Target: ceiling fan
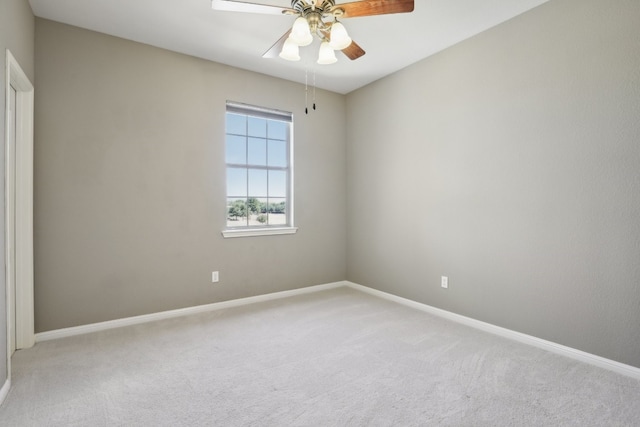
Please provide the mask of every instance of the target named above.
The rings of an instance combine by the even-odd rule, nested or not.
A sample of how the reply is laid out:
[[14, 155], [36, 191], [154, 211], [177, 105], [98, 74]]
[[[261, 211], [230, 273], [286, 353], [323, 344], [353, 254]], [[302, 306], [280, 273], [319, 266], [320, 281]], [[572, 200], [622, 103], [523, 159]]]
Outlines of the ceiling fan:
[[355, 42], [350, 38], [344, 26], [337, 19], [388, 14], [412, 12], [414, 8], [414, 0], [364, 0], [338, 4], [333, 0], [291, 0], [291, 8], [285, 8], [277, 6], [230, 0], [212, 0], [212, 8], [216, 10], [269, 14], [298, 16], [293, 25], [276, 43], [264, 53], [263, 57], [270, 58], [278, 56], [286, 60], [295, 61], [300, 60], [299, 47], [306, 46], [312, 43], [314, 34], [321, 42], [318, 60], [318, 64], [331, 64], [337, 61], [334, 51], [339, 49], [351, 60], [359, 59], [366, 52]]

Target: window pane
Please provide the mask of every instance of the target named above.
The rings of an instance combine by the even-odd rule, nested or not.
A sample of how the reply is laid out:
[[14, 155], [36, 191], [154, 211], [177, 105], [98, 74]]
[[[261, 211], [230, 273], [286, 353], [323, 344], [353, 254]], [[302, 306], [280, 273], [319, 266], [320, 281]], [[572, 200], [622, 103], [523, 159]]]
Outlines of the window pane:
[[266, 140], [264, 139], [252, 138], [248, 138], [248, 164], [253, 165], [267, 166]]
[[267, 170], [257, 170], [249, 169], [249, 196], [258, 198], [267, 196]]
[[270, 120], [268, 123], [268, 138], [273, 139], [286, 140], [287, 138], [288, 127], [288, 123], [284, 122]]
[[266, 198], [249, 198], [247, 204], [247, 208], [249, 216], [249, 221], [248, 219], [249, 226], [264, 226], [268, 225], [267, 206], [268, 206]]
[[246, 155], [246, 137], [238, 136], [227, 135], [226, 140], [226, 162], [234, 164], [246, 164], [247, 160]]
[[227, 167], [227, 197], [240, 197], [247, 198], [247, 168], [237, 168]]
[[269, 170], [269, 197], [286, 197], [287, 193], [287, 182], [286, 178], [287, 176], [286, 171], [279, 171]]
[[268, 162], [269, 166], [283, 167], [287, 167], [287, 158], [286, 141], [274, 140], [268, 140]]
[[247, 226], [247, 219], [246, 204], [245, 199], [231, 198], [227, 198], [227, 227], [232, 227]]
[[227, 181], [226, 187], [227, 191], [226, 203], [227, 217], [226, 222], [228, 228], [257, 228], [269, 226], [285, 226], [289, 224], [288, 210], [291, 206], [289, 187], [291, 180], [291, 121], [281, 113], [263, 108], [228, 102], [226, 117], [225, 157]]
[[257, 214], [262, 213], [263, 208], [263, 206], [266, 212], [266, 203], [263, 203], [260, 199], [252, 197], [247, 200], [247, 209], [249, 214]]
[[265, 119], [253, 117], [248, 117], [248, 135], [253, 136], [266, 138], [267, 126], [267, 120]]
[[282, 198], [270, 198], [268, 206], [268, 219], [269, 225], [287, 225], [286, 204], [286, 199]]
[[226, 113], [226, 133], [231, 134], [242, 135], [246, 135], [246, 130], [247, 116], [230, 113]]

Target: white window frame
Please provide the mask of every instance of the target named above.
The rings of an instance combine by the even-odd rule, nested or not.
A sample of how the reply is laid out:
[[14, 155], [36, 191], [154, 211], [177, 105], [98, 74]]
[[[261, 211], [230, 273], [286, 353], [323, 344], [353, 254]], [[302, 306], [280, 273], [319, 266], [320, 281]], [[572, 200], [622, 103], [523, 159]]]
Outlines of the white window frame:
[[[282, 170], [287, 170], [286, 212], [287, 218], [287, 225], [266, 225], [262, 226], [248, 225], [244, 226], [230, 227], [226, 224], [228, 213], [228, 208], [227, 204], [229, 197], [227, 193], [228, 188], [225, 184], [225, 227], [222, 233], [223, 237], [228, 238], [261, 236], [291, 234], [295, 234], [299, 228], [294, 226], [293, 171], [293, 113], [245, 104], [227, 101], [225, 115], [225, 124], [226, 122], [226, 115], [230, 113], [275, 120], [284, 121], [289, 123], [289, 133], [287, 141], [288, 163], [287, 167]], [[227, 163], [225, 159], [225, 175], [229, 167], [245, 167], [250, 170], [257, 169], [273, 170], [276, 168], [264, 167], [252, 167], [248, 165], [238, 165]], [[225, 146], [227, 132], [225, 130]]]

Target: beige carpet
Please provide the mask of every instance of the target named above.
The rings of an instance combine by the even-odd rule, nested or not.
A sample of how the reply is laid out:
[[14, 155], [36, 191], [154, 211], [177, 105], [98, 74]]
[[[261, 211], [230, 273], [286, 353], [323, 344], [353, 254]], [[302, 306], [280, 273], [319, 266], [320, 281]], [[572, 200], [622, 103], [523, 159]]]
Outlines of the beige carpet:
[[640, 426], [640, 381], [462, 326], [345, 287], [281, 300], [40, 343], [31, 349], [17, 352], [13, 358], [13, 387], [0, 411], [0, 426], [432, 426]]

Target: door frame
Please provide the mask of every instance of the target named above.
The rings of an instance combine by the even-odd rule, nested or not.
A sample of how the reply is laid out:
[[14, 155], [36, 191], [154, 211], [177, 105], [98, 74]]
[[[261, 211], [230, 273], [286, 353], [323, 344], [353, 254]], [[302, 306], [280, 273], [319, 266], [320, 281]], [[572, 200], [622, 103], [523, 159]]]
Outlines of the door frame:
[[5, 239], [5, 250], [6, 260], [5, 265], [6, 279], [5, 284], [6, 288], [7, 312], [8, 319], [7, 323], [9, 339], [8, 339], [10, 357], [16, 349], [15, 324], [10, 322], [12, 318], [15, 323], [16, 303], [14, 295], [16, 291], [15, 274], [15, 192], [16, 188], [15, 181], [15, 166], [16, 162], [15, 153], [16, 142], [17, 104], [17, 90], [10, 84], [7, 94], [11, 108], [7, 116], [9, 120], [5, 123], [8, 130], [7, 134], [5, 158], [5, 231], [4, 235]]
[[[5, 187], [5, 219], [8, 209], [15, 208], [15, 295], [10, 295], [7, 279], [7, 340], [10, 340], [10, 328], [15, 328], [15, 337], [16, 349], [29, 348], [35, 344], [34, 318], [33, 259], [33, 136], [34, 114], [34, 87], [8, 48], [6, 54], [6, 71], [5, 94], [9, 93], [11, 85], [16, 90], [15, 171], [15, 207], [10, 206], [7, 188]], [[5, 185], [8, 185], [7, 168], [9, 144], [9, 96], [5, 96], [6, 108], [5, 125]], [[9, 317], [9, 298], [15, 298], [15, 316]], [[9, 262], [8, 240], [5, 240], [5, 263]], [[10, 354], [8, 354], [8, 374], [10, 378]], [[7, 353], [11, 351], [11, 343], [7, 342]], [[8, 268], [6, 274], [10, 273]]]

